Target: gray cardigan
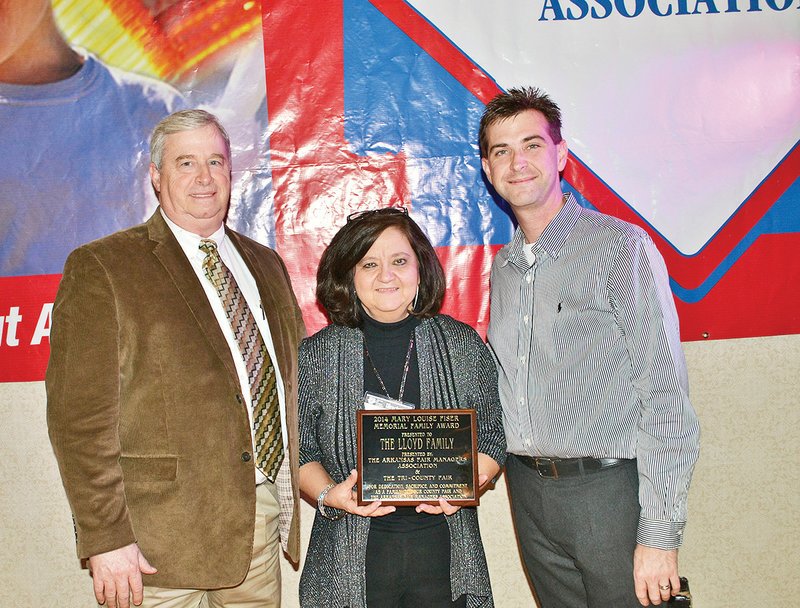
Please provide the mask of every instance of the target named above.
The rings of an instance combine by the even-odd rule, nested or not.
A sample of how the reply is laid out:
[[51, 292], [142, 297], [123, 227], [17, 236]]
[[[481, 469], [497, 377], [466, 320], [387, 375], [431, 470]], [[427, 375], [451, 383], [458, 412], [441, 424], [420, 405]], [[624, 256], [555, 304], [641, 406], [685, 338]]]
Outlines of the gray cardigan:
[[[300, 465], [319, 461], [338, 484], [356, 467], [356, 412], [363, 404], [363, 334], [359, 329], [330, 325], [301, 343], [299, 357]], [[497, 385], [497, 370], [487, 348], [473, 328], [444, 315], [423, 321], [415, 330], [420, 382], [421, 408], [473, 408], [477, 411], [478, 451], [487, 454], [502, 465], [505, 460], [505, 441]], [[366, 608], [365, 561], [370, 518], [348, 514], [337, 522], [325, 519], [317, 512], [300, 583], [300, 603], [303, 608]], [[476, 508], [463, 508], [447, 519], [451, 540], [451, 584], [454, 599], [467, 593], [467, 608], [489, 608], [493, 602], [487, 567], [479, 532]]]

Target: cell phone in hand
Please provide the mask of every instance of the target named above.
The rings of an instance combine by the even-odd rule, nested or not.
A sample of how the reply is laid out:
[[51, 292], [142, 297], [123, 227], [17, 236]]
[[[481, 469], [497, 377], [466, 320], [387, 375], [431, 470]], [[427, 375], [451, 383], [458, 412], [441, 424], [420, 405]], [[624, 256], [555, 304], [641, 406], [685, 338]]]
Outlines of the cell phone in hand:
[[689, 588], [688, 579], [685, 577], [680, 577], [680, 588], [679, 593], [669, 599], [667, 603], [684, 608], [692, 608], [691, 593]]

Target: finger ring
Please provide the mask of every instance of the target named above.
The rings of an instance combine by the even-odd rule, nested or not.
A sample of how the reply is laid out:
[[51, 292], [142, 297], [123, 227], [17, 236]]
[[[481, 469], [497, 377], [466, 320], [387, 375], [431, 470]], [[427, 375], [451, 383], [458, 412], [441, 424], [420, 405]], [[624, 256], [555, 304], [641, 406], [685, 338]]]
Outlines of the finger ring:
[[669, 590], [671, 587], [672, 586], [668, 584], [666, 585], [661, 585], [658, 587], [662, 590]]

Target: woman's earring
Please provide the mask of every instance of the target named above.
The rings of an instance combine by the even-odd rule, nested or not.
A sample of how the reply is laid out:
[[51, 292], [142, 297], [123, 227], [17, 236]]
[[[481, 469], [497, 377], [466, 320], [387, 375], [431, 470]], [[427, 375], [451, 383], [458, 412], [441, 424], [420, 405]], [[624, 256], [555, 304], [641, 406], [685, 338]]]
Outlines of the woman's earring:
[[412, 306], [411, 311], [413, 312], [416, 310], [418, 297], [419, 293], [419, 283], [416, 288], [416, 291], [414, 299], [412, 303]]

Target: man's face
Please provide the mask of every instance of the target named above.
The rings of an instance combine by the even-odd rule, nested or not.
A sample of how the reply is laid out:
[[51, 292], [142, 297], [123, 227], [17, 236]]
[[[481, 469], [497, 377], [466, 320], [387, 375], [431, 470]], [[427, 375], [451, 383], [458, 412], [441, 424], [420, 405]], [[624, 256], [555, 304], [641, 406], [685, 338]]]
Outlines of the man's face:
[[567, 157], [567, 146], [564, 140], [556, 144], [552, 140], [547, 121], [539, 111], [528, 110], [509, 118], [495, 123], [489, 126], [486, 131], [488, 147], [487, 157], [482, 159], [482, 166], [487, 177], [499, 194], [511, 205], [514, 212], [530, 206], [560, 205], [561, 193], [559, 174], [564, 168]]
[[0, 65], [8, 59], [36, 32], [50, 8], [50, 0], [0, 0]]
[[231, 167], [224, 139], [214, 125], [206, 126], [166, 136], [160, 171], [151, 163], [150, 172], [153, 185], [158, 194], [161, 206], [167, 216], [181, 228], [204, 237], [209, 236], [221, 226], [227, 211], [230, 197]]

